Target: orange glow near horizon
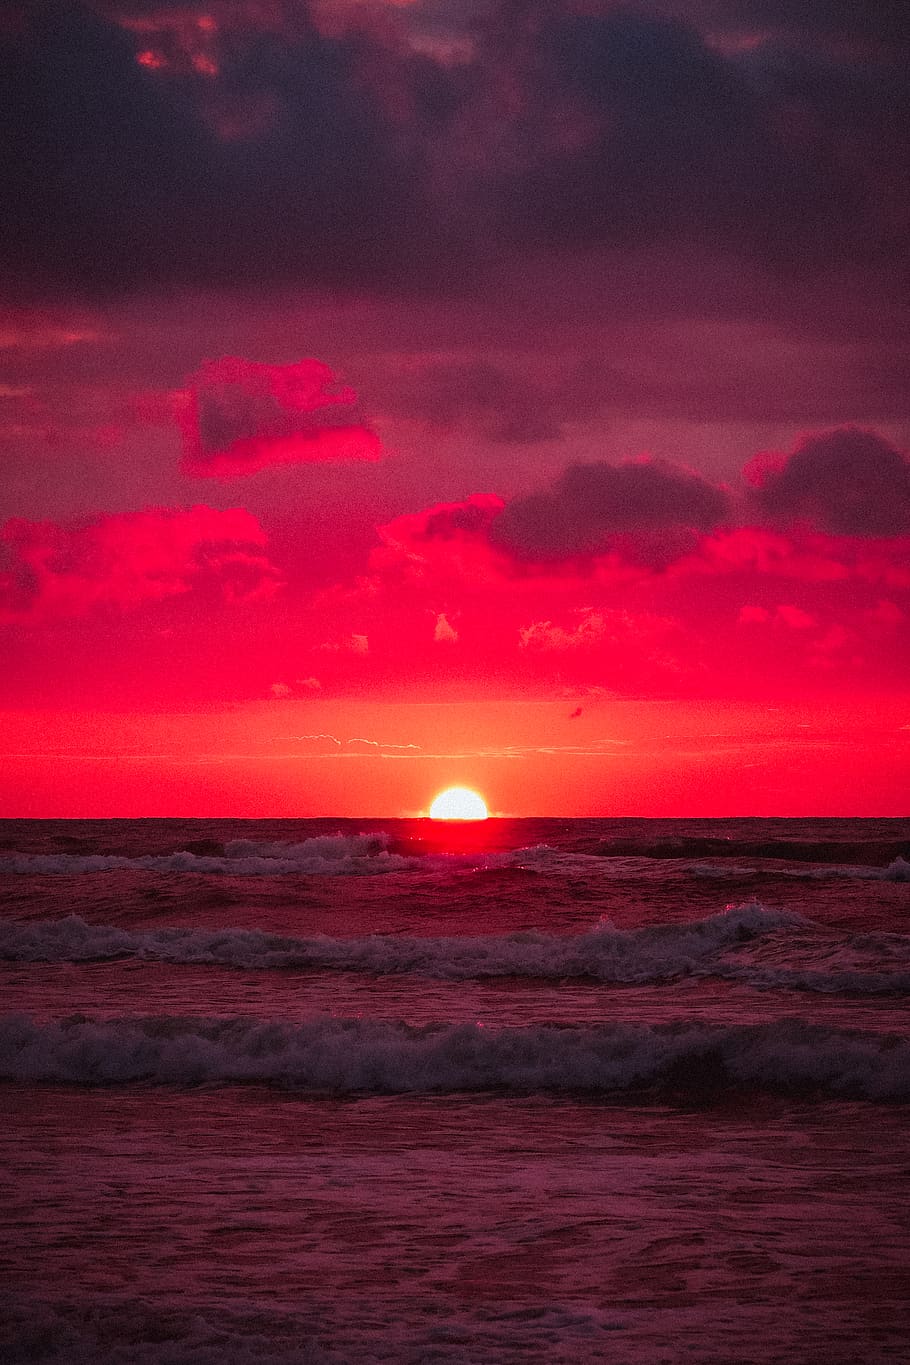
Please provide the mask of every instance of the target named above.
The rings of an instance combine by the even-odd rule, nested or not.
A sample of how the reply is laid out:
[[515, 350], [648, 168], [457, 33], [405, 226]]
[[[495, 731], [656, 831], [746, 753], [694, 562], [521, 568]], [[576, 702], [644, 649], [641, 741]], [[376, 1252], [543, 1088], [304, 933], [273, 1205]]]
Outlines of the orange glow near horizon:
[[778, 705], [637, 700], [590, 699], [579, 717], [569, 701], [479, 700], [439, 705], [320, 699], [317, 694], [303, 701], [289, 699], [201, 711], [0, 710], [0, 817], [77, 818], [194, 816], [388, 818], [427, 815], [428, 793], [439, 793], [456, 768], [469, 790], [482, 792], [491, 809], [505, 816], [613, 817], [830, 816], [906, 816], [910, 742], [907, 712], [900, 698]]
[[435, 798], [430, 808], [429, 817], [434, 820], [449, 821], [475, 821], [486, 820], [489, 814], [486, 804], [479, 794], [470, 789], [462, 787], [454, 787], [445, 790]]

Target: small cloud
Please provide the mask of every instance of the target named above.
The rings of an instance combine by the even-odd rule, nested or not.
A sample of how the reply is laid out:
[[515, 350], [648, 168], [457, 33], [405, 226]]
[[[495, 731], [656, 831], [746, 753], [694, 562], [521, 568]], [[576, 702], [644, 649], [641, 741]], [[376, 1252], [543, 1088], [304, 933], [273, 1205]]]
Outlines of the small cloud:
[[329, 733], [319, 732], [293, 735], [287, 737], [288, 741], [304, 745], [313, 755], [324, 756], [331, 755], [342, 757], [374, 756], [378, 757], [399, 755], [403, 757], [414, 755], [422, 751], [422, 746], [412, 743], [398, 743], [383, 741], [362, 737], [341, 738]]
[[315, 733], [294, 735], [287, 737], [291, 740], [297, 742], [319, 742], [323, 741], [341, 747], [342, 741], [333, 735], [323, 732]]
[[369, 640], [366, 634], [352, 633], [339, 640], [325, 642], [317, 647], [323, 652], [332, 654], [343, 653], [349, 653], [357, 655], [366, 655], [369, 651]]
[[272, 465], [376, 459], [381, 453], [378, 436], [366, 426], [350, 422], [350, 412], [340, 423], [335, 410], [354, 406], [357, 395], [351, 388], [336, 388], [336, 377], [328, 366], [310, 357], [288, 365], [261, 364], [235, 357], [206, 362], [188, 383], [184, 403], [178, 414], [183, 434], [183, 471], [198, 477], [228, 477], [249, 474]]
[[433, 638], [435, 642], [452, 643], [457, 642], [459, 638], [458, 632], [452, 627], [447, 618], [445, 613], [439, 613], [436, 619]]
[[886, 599], [880, 601], [867, 613], [870, 619], [880, 624], [889, 626], [902, 624], [906, 619], [905, 612], [892, 601]]
[[842, 626], [836, 624], [828, 630], [823, 637], [816, 642], [814, 646], [816, 652], [822, 655], [828, 655], [839, 652], [854, 641], [854, 635]]
[[321, 690], [321, 683], [315, 676], [302, 679], [295, 679], [292, 686], [280, 680], [270, 684], [269, 695], [276, 699], [284, 699], [316, 692]]
[[580, 718], [583, 713], [583, 709], [581, 706], [577, 706], [569, 715], [569, 720]]
[[574, 650], [594, 645], [602, 641], [607, 635], [607, 624], [604, 614], [597, 612], [585, 612], [576, 626], [566, 629], [547, 620], [535, 622], [519, 630], [519, 648], [553, 651], [563, 651]]
[[800, 608], [790, 604], [782, 604], [777, 607], [775, 615], [776, 621], [793, 630], [806, 630], [816, 627], [818, 623], [814, 617]]
[[555, 698], [560, 699], [576, 700], [580, 695], [588, 701], [593, 701], [616, 697], [616, 692], [598, 685], [574, 685], [570, 687], [565, 686], [556, 689], [553, 694]]

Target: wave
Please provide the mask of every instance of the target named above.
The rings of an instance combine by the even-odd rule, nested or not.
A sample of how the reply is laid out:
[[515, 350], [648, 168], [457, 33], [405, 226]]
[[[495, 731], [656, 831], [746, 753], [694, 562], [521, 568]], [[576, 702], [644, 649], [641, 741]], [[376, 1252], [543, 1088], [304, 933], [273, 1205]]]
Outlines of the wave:
[[910, 858], [910, 843], [909, 838], [856, 840], [770, 839], [751, 839], [740, 837], [683, 836], [678, 838], [650, 841], [641, 838], [601, 840], [594, 851], [601, 857], [631, 856], [658, 859], [689, 860], [707, 858], [756, 858], [788, 861], [850, 865], [879, 865]]
[[[613, 844], [596, 853], [566, 850], [542, 844], [506, 850], [475, 849], [446, 851], [423, 840], [404, 840], [379, 830], [371, 833], [318, 835], [298, 842], [234, 839], [221, 844], [214, 840], [191, 840], [188, 847], [170, 852], [135, 854], [90, 852], [10, 853], [0, 857], [0, 874], [70, 876], [124, 871], [246, 878], [282, 876], [360, 876], [394, 873], [447, 873], [465, 871], [548, 873], [562, 877], [583, 876], [624, 880], [659, 876], [654, 860], [676, 861], [675, 871], [700, 878], [740, 878], [761, 875], [762, 869], [729, 860], [704, 864], [696, 858], [708, 856], [732, 858], [767, 856], [786, 858], [789, 843], [727, 846], [723, 840], [692, 840], [661, 846]], [[816, 867], [777, 869], [781, 876], [801, 878], [837, 878], [910, 882], [910, 862], [898, 855], [885, 866], [827, 862]], [[834, 845], [818, 845], [816, 851], [831, 854]], [[841, 850], [859, 851], [863, 845], [841, 845]]]
[[[861, 865], [840, 865], [836, 864], [814, 867], [776, 869], [780, 876], [792, 879], [825, 879], [874, 880], [898, 882], [910, 882], [910, 862], [899, 856], [885, 867]], [[753, 866], [744, 866], [736, 864], [696, 864], [689, 869], [696, 877], [721, 879], [746, 877], [760, 875], [761, 870]]]
[[712, 969], [711, 975], [739, 983], [758, 990], [796, 990], [830, 995], [898, 997], [910, 994], [910, 971], [878, 972], [851, 968], [832, 970], [746, 966], [719, 964]]
[[89, 923], [74, 914], [58, 921], [10, 921], [0, 924], [0, 959], [23, 962], [85, 962], [137, 957], [175, 964], [213, 965], [253, 970], [347, 970], [379, 975], [407, 973], [452, 980], [515, 976], [558, 980], [585, 978], [618, 983], [658, 981], [691, 973], [716, 954], [776, 931], [803, 928], [807, 923], [800, 915], [752, 903], [683, 924], [660, 924], [622, 932], [603, 919], [593, 931], [570, 936], [528, 930], [500, 936], [430, 938], [404, 935], [376, 935], [347, 939], [326, 937], [295, 938], [236, 928], [210, 930], [175, 927], [137, 931]]
[[[72, 876], [120, 871], [256, 877], [294, 875], [327, 876], [373, 875], [394, 872], [440, 873], [468, 870], [550, 871], [565, 874], [580, 871], [607, 873], [613, 870], [601, 857], [564, 852], [544, 844], [508, 850], [455, 849], [448, 852], [398, 840], [381, 831], [376, 833], [320, 835], [298, 842], [235, 839], [221, 844], [208, 840], [190, 841], [192, 846], [171, 852], [142, 854], [66, 852], [46, 853], [13, 852], [0, 857], [0, 874]], [[630, 860], [617, 859], [612, 862], [623, 871]]]
[[792, 878], [841, 878], [865, 880], [879, 880], [899, 882], [910, 882], [910, 863], [902, 857], [898, 857], [885, 867], [863, 866], [843, 866], [819, 867], [798, 870], [790, 869], [783, 870], [783, 875]]
[[389, 852], [389, 836], [381, 832], [374, 834], [316, 836], [299, 842], [260, 842], [244, 839], [229, 841], [222, 846], [206, 842], [204, 851], [186, 849], [167, 853], [132, 856], [96, 853], [13, 854], [0, 859], [0, 870], [25, 875], [71, 875], [115, 871], [148, 871], [166, 873], [226, 874], [242, 877], [290, 874], [319, 875], [352, 875], [407, 870], [420, 860]]
[[300, 1025], [244, 1019], [158, 1018], [94, 1021], [78, 1016], [55, 1023], [39, 1023], [26, 1016], [0, 1017], [0, 1079], [17, 1082], [65, 1083], [92, 1087], [144, 1083], [183, 1086], [248, 1083], [269, 1084], [302, 1091], [338, 1094], [448, 1093], [482, 1091], [608, 1095], [631, 1091], [708, 1095], [743, 1089], [882, 1101], [910, 1101], [910, 1041], [893, 1036], [833, 1029], [789, 1018], [761, 1025], [715, 1026], [691, 1022], [656, 1027], [636, 1026], [488, 1028], [480, 1024], [415, 1028], [402, 1023], [320, 1017]]
[[[866, 934], [841, 937], [811, 936], [817, 927], [800, 915], [751, 903], [695, 921], [654, 925], [621, 932], [603, 918], [592, 931], [568, 936], [530, 930], [497, 936], [422, 937], [396, 934], [341, 938], [320, 935], [298, 938], [239, 928], [196, 929], [181, 927], [135, 930], [90, 923], [76, 915], [49, 921], [8, 921], [0, 923], [0, 960], [24, 963], [91, 963], [133, 958], [175, 965], [209, 966], [251, 971], [338, 971], [380, 976], [403, 974], [453, 981], [510, 977], [550, 981], [587, 980], [616, 985], [662, 983], [688, 976], [715, 977], [762, 990], [792, 990], [862, 996], [899, 996], [910, 994], [910, 935]], [[807, 965], [779, 965], [781, 952], [802, 957]], [[764, 948], [777, 960], [767, 964], [761, 960]]]

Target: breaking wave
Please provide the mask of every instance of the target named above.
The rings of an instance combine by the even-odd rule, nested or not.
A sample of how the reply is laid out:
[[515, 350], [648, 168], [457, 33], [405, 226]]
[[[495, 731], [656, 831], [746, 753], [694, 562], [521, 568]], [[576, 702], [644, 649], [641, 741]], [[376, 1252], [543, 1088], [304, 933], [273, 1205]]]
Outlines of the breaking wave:
[[783, 874], [792, 878], [797, 877], [817, 879], [832, 878], [844, 878], [864, 880], [880, 880], [898, 882], [910, 882], [910, 863], [904, 857], [898, 857], [884, 868], [871, 866], [845, 866], [817, 867], [797, 870], [787, 869]]
[[319, 875], [368, 874], [409, 869], [421, 860], [389, 851], [389, 837], [382, 832], [374, 834], [316, 836], [299, 842], [264, 842], [240, 839], [213, 846], [217, 851], [180, 850], [168, 853], [132, 856], [96, 853], [13, 854], [0, 860], [0, 870], [21, 874], [72, 875], [123, 870], [168, 873], [226, 874], [243, 877], [290, 874]]
[[69, 876], [124, 871], [169, 874], [227, 875], [232, 877], [373, 875], [394, 872], [442, 873], [470, 869], [518, 869], [568, 874], [579, 871], [607, 875], [634, 870], [631, 859], [605, 859], [586, 854], [560, 851], [545, 844], [503, 851], [428, 848], [395, 840], [385, 832], [354, 834], [319, 835], [299, 842], [235, 839], [221, 845], [213, 841], [193, 841], [192, 847], [169, 852], [135, 854], [91, 852], [34, 853], [16, 852], [0, 857], [0, 874]]
[[[221, 844], [214, 840], [191, 841], [189, 847], [173, 851], [135, 854], [99, 852], [10, 853], [0, 857], [0, 874], [71, 876], [125, 871], [251, 878], [281, 876], [358, 876], [406, 872], [439, 873], [486, 869], [505, 869], [622, 879], [659, 876], [654, 859], [675, 863], [675, 871], [701, 878], [738, 878], [757, 875], [757, 867], [730, 860], [731, 856], [766, 856], [769, 846], [726, 848], [725, 860], [721, 860], [716, 846], [723, 841], [706, 840], [662, 847], [659, 855], [645, 845], [605, 849], [598, 853], [563, 850], [544, 844], [499, 851], [479, 849], [456, 851], [400, 839], [380, 830], [372, 833], [319, 835], [298, 842], [234, 839]], [[820, 866], [777, 869], [781, 875], [793, 878], [833, 878], [910, 882], [910, 861], [898, 855], [885, 866], [828, 863]], [[773, 856], [786, 857], [786, 845], [780, 844]], [[697, 860], [703, 856], [719, 857], [713, 864]]]
[[89, 923], [75, 915], [56, 921], [9, 921], [0, 925], [0, 959], [24, 962], [85, 962], [137, 957], [175, 964], [211, 965], [253, 970], [348, 970], [378, 975], [407, 973], [452, 980], [513, 976], [553, 979], [586, 978], [607, 982], [626, 983], [662, 980], [691, 973], [716, 954], [774, 932], [805, 927], [802, 916], [752, 903], [688, 923], [656, 925], [622, 932], [603, 919], [593, 931], [571, 936], [529, 930], [500, 936], [434, 938], [403, 935], [376, 935], [347, 939], [322, 936], [295, 938], [236, 928], [210, 930], [176, 927], [136, 931]]
[[322, 1018], [293, 1026], [280, 1022], [170, 1018], [92, 1021], [80, 1016], [53, 1023], [38, 1023], [23, 1015], [0, 1018], [0, 1079], [18, 1082], [52, 1082], [94, 1087], [142, 1083], [184, 1086], [249, 1083], [268, 1084], [304, 1091], [339, 1094], [447, 1093], [481, 1091], [608, 1095], [635, 1090], [704, 1095], [746, 1089], [883, 1101], [910, 1101], [910, 1042], [900, 1038], [817, 1026], [791, 1018], [760, 1025], [726, 1027], [687, 1022], [659, 1027], [638, 1026], [489, 1028], [478, 1025], [411, 1027], [404, 1024], [352, 1019]]

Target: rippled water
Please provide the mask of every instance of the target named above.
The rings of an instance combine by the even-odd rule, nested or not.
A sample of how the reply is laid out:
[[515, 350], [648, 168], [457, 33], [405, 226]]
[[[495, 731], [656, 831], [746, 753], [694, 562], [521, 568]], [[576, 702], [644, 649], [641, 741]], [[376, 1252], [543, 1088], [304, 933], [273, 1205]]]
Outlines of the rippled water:
[[910, 1244], [906, 1100], [910, 1099], [910, 823], [897, 821], [498, 821], [459, 829], [418, 822], [0, 822], [0, 1071], [5, 1119], [0, 1136], [0, 1272], [3, 1361], [181, 1362], [324, 1361], [892, 1361], [906, 1359]]

